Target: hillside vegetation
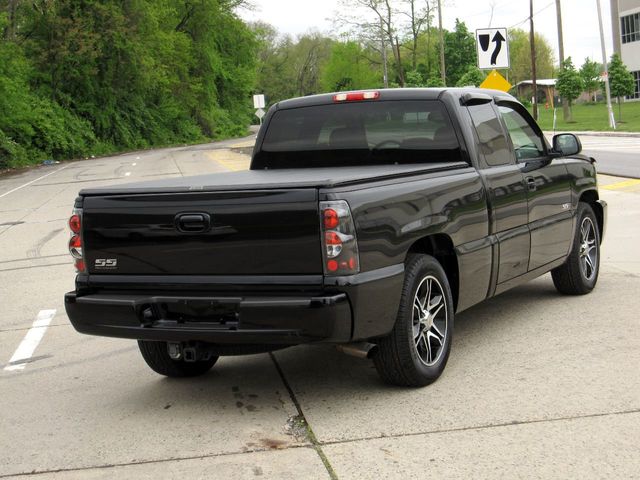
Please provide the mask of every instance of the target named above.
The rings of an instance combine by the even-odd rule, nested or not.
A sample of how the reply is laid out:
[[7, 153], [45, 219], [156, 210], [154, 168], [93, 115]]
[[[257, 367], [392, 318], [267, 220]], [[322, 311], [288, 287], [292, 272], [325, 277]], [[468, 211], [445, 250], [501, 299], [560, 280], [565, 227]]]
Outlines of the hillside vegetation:
[[[456, 21], [453, 31], [442, 31], [446, 71], [440, 71], [440, 39], [435, 2], [340, 0], [341, 21], [336, 21], [331, 32], [310, 31], [294, 37], [261, 22], [246, 23], [239, 15], [252, 6], [250, 0], [0, 0], [0, 170], [51, 160], [79, 158], [126, 150], [201, 142], [245, 134], [250, 123], [258, 120], [253, 114], [251, 94], [265, 93], [268, 107], [285, 98], [339, 90], [390, 87], [457, 86], [478, 85], [485, 77], [477, 67], [474, 35], [462, 21]], [[520, 29], [510, 29], [511, 82], [529, 78], [531, 66], [528, 35]], [[543, 37], [536, 37], [538, 75], [548, 77], [553, 75], [552, 49]]]
[[250, 96], [255, 82], [257, 42], [253, 33], [233, 12], [237, 2], [226, 0], [201, 0], [194, 2], [172, 0], [84, 1], [68, 0], [29, 2], [0, 0], [0, 120], [0, 168], [14, 167], [49, 159], [74, 158], [120, 150], [191, 142], [245, 133], [250, 120]]

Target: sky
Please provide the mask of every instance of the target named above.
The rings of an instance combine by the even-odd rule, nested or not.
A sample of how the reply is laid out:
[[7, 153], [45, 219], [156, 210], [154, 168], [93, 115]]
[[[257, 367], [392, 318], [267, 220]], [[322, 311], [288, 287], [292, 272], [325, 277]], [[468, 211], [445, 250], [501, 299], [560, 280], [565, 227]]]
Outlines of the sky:
[[[333, 20], [340, 15], [339, 0], [251, 0], [255, 8], [251, 11], [239, 11], [240, 15], [247, 20], [260, 20], [271, 24], [283, 33], [288, 33], [294, 36], [312, 29], [331, 34]], [[453, 30], [456, 17], [465, 22], [470, 31], [490, 27], [518, 27], [528, 32], [529, 0], [443, 0], [443, 22], [446, 29]], [[565, 57], [571, 56], [575, 65], [580, 66], [587, 56], [599, 62], [602, 62], [596, 0], [562, 0], [562, 11]], [[557, 62], [558, 52], [555, 0], [534, 0], [534, 27], [536, 32], [544, 35], [554, 49]], [[607, 58], [612, 54], [610, 4], [609, 0], [601, 0]], [[491, 5], [495, 6], [491, 20]]]

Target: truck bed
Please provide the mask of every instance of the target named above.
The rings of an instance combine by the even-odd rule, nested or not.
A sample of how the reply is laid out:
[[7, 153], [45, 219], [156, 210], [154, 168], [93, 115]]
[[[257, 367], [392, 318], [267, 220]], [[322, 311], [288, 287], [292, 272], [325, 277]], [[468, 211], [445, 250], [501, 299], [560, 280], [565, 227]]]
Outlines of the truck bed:
[[471, 168], [464, 162], [441, 162], [410, 165], [391, 165], [331, 168], [260, 170], [254, 170], [183, 177], [178, 177], [114, 186], [86, 189], [80, 191], [80, 196], [90, 196], [110, 194], [153, 193], [176, 193], [194, 191], [209, 191], [266, 189], [311, 188], [323, 188], [353, 185], [371, 181], [376, 181], [458, 169]]

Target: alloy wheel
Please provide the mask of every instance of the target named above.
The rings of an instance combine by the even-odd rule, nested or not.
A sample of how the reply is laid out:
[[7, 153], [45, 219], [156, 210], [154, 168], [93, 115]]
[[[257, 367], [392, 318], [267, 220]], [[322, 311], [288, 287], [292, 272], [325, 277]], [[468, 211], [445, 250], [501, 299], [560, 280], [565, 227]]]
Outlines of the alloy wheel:
[[416, 350], [420, 361], [427, 366], [431, 366], [438, 362], [444, 351], [444, 346], [448, 325], [448, 315], [444, 291], [439, 281], [434, 277], [429, 275], [422, 279], [415, 293], [413, 304], [413, 337]]

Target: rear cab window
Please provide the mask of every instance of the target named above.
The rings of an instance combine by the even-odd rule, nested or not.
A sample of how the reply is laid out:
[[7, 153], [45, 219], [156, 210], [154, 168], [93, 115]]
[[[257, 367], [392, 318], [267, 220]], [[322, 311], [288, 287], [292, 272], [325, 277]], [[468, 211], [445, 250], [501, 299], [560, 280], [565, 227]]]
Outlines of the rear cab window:
[[252, 168], [293, 168], [428, 163], [462, 161], [460, 146], [447, 111], [442, 102], [435, 100], [389, 100], [330, 104], [277, 110], [271, 118], [261, 146], [253, 160]]

